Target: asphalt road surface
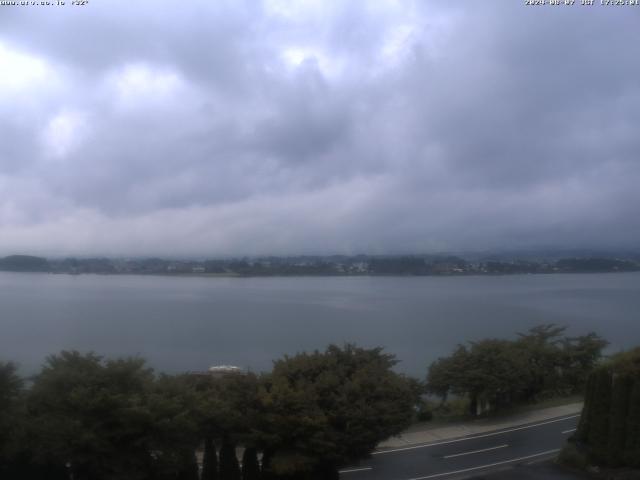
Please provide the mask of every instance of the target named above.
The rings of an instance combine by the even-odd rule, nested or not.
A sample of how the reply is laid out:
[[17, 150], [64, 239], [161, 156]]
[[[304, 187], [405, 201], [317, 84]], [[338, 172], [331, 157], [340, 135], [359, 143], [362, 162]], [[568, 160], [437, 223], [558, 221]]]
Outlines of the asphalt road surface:
[[578, 425], [579, 414], [547, 420], [534, 424], [524, 425], [462, 438], [375, 452], [372, 457], [356, 465], [346, 467], [340, 471], [340, 479], [347, 480], [422, 480], [435, 479], [450, 480], [458, 478], [469, 477], [519, 464], [526, 464], [554, 457]]

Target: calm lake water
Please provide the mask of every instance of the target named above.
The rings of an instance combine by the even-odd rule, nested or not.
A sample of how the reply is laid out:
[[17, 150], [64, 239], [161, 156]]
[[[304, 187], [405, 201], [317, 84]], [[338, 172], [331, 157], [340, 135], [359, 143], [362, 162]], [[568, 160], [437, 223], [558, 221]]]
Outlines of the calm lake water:
[[354, 342], [365, 347], [382, 346], [401, 361], [396, 369], [423, 378], [429, 361], [446, 354], [458, 343], [491, 336], [506, 338], [539, 323], [552, 322], [568, 326], [571, 335], [595, 331], [611, 341], [613, 351], [640, 344], [640, 273], [614, 274], [485, 276], [467, 277], [378, 277], [220, 278], [71, 275], [0, 273], [0, 360], [19, 361], [23, 374], [33, 373], [48, 355], [63, 349], [91, 350], [104, 355], [142, 355], [157, 369], [172, 372], [204, 369], [213, 364], [234, 364], [258, 371], [270, 369], [272, 360], [287, 353], [323, 348], [330, 343]]

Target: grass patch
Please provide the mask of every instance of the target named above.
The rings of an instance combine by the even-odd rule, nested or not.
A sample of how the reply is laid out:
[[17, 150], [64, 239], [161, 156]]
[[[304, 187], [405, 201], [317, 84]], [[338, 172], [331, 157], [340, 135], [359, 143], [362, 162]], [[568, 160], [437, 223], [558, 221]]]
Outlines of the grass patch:
[[490, 418], [495, 417], [499, 417], [530, 412], [548, 408], [556, 407], [578, 403], [582, 403], [584, 399], [583, 395], [572, 395], [568, 396], [562, 396], [554, 397], [533, 403], [528, 403], [519, 405], [515, 405], [511, 407], [489, 412], [486, 417]]
[[584, 402], [583, 395], [572, 395], [570, 396], [555, 397], [534, 403], [523, 404], [501, 409], [497, 411], [491, 411], [480, 416], [474, 416], [470, 414], [470, 400], [465, 397], [460, 397], [452, 398], [444, 403], [440, 403], [429, 401], [423, 401], [417, 413], [414, 424], [409, 430], [418, 430], [422, 427], [426, 426], [432, 428], [458, 422], [483, 419], [495, 419], [560, 406]]

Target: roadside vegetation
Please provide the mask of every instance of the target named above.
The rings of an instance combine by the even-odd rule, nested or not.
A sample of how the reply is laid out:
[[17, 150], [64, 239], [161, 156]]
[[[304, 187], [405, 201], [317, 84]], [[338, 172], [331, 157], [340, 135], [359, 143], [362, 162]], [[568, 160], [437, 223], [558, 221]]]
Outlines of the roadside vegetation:
[[[216, 375], [207, 372], [173, 375], [157, 374], [140, 358], [107, 359], [91, 353], [63, 351], [48, 358], [39, 373], [28, 379], [19, 377], [14, 363], [0, 363], [0, 478], [35, 480], [230, 480], [327, 479], [338, 478], [338, 467], [369, 456], [378, 443], [407, 429], [412, 423], [504, 411], [581, 393], [592, 370], [599, 362], [606, 342], [593, 333], [578, 337], [566, 337], [562, 327], [542, 324], [512, 340], [489, 339], [458, 346], [450, 356], [436, 360], [429, 368], [426, 383], [393, 372], [396, 358], [379, 348], [365, 349], [349, 344], [329, 347], [324, 351], [287, 356], [275, 361], [271, 372], [258, 375], [246, 371]], [[603, 384], [589, 380], [588, 405], [598, 405]], [[591, 420], [585, 437], [590, 441], [603, 427]], [[615, 402], [627, 405], [616, 389]], [[600, 367], [598, 380], [612, 367]]]
[[[218, 378], [205, 374], [157, 375], [139, 358], [109, 360], [95, 355], [64, 351], [48, 358], [42, 369], [28, 384], [16, 374], [15, 364], [0, 364], [0, 478], [38, 480], [107, 480], [195, 480], [200, 478], [195, 453], [204, 449], [202, 480], [296, 479], [338, 479], [337, 466], [367, 456], [380, 441], [403, 430], [412, 422], [417, 396], [414, 382], [392, 371], [396, 359], [378, 349], [364, 349], [346, 344], [345, 347], [329, 346], [324, 352], [305, 353], [277, 360], [271, 372], [263, 375], [231, 374]], [[242, 466], [238, 455], [243, 449]]]
[[560, 455], [560, 461], [566, 465], [581, 469], [591, 466], [590, 470], [595, 471], [605, 468], [607, 478], [640, 478], [640, 347], [615, 355], [607, 362], [597, 368], [589, 375], [586, 389], [585, 404], [577, 431]]
[[589, 374], [601, 359], [603, 348], [607, 345], [606, 341], [594, 333], [576, 337], [564, 336], [565, 328], [550, 324], [534, 327], [514, 340], [487, 339], [458, 346], [450, 356], [441, 358], [431, 364], [428, 370], [426, 388], [428, 393], [441, 399], [440, 404], [432, 407], [436, 416], [459, 415], [466, 409], [469, 415], [478, 415], [489, 412], [497, 412], [523, 405], [561, 397], [569, 397], [582, 394]]

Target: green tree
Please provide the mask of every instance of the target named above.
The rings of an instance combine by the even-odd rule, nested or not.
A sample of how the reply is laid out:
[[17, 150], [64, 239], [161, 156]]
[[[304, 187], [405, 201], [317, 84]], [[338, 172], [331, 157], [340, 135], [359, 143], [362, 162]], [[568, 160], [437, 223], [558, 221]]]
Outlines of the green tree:
[[241, 476], [240, 468], [236, 454], [236, 450], [235, 445], [225, 438], [222, 444], [220, 451], [220, 480], [240, 480]]
[[590, 461], [599, 465], [640, 467], [640, 347], [615, 356], [611, 360], [595, 369], [589, 376], [587, 383], [586, 399], [575, 439], [585, 446]]
[[260, 480], [260, 468], [257, 455], [257, 449], [250, 447], [244, 450], [242, 461], [242, 480]]
[[200, 443], [200, 432], [196, 410], [198, 399], [196, 392], [191, 388], [191, 380], [189, 375], [180, 375], [174, 376], [162, 375], [151, 385], [146, 404], [151, 420], [151, 424], [148, 430], [148, 448], [151, 452], [153, 460], [153, 470], [157, 478], [164, 479], [172, 479], [185, 474], [185, 466], [189, 465], [193, 453]]
[[587, 441], [592, 447], [592, 454], [593, 458], [600, 462], [605, 462], [607, 457], [608, 449], [607, 451], [611, 406], [612, 380], [611, 373], [604, 368], [594, 371], [594, 381], [593, 385], [594, 391], [593, 400], [591, 407], [593, 411], [591, 416], [590, 425], [587, 437]]
[[263, 453], [261, 464], [261, 480], [276, 480], [276, 475], [273, 471], [272, 463], [273, 453], [272, 449], [266, 448]]
[[463, 383], [461, 377], [465, 372], [469, 354], [467, 348], [463, 345], [459, 345], [451, 356], [439, 358], [429, 366], [427, 377], [426, 388], [428, 393], [441, 397], [442, 403], [446, 402], [449, 394], [460, 387]]
[[181, 464], [177, 476], [177, 480], [199, 480], [198, 467], [195, 452], [191, 451], [185, 450], [181, 458]]
[[67, 466], [76, 480], [99, 480], [106, 479], [137, 480], [193, 477], [193, 453], [198, 443], [197, 426], [192, 414], [195, 396], [188, 388], [184, 378], [164, 376], [156, 379], [143, 360], [138, 358], [105, 360], [96, 355], [62, 351], [59, 355], [49, 357], [42, 370], [35, 378], [27, 399], [30, 435], [34, 440], [35, 463], [55, 469]]
[[513, 343], [502, 340], [485, 340], [480, 342], [473, 342], [467, 359], [466, 371], [460, 377], [462, 384], [455, 387], [458, 393], [465, 391], [470, 395], [472, 414], [480, 410], [480, 402], [485, 402], [485, 408], [497, 408], [510, 405], [519, 395], [526, 385], [526, 381], [522, 374], [526, 366], [526, 361], [520, 354], [519, 350]]
[[612, 378], [613, 382], [611, 396], [611, 412], [608, 436], [609, 437], [607, 457], [610, 464], [617, 465], [622, 465], [624, 462], [624, 454], [627, 432], [627, 423], [629, 411], [629, 405], [634, 379], [626, 375], [619, 375]]
[[154, 378], [142, 359], [130, 359], [107, 361], [93, 354], [63, 351], [58, 355], [49, 357], [40, 374], [36, 376], [28, 398], [28, 406], [32, 433], [36, 439], [38, 456], [41, 463], [61, 466], [68, 465], [77, 480], [111, 478], [135, 479], [144, 477], [150, 457], [146, 442], [152, 420], [145, 408], [145, 391]]
[[563, 340], [562, 335], [567, 328], [551, 324], [543, 324], [532, 328], [526, 333], [518, 333], [520, 339], [516, 342], [522, 355], [526, 360], [526, 364], [523, 374], [526, 378], [527, 385], [523, 392], [525, 400], [533, 400], [543, 392], [554, 392], [558, 389], [561, 370], [560, 369], [563, 364], [563, 358], [560, 346]]
[[0, 362], [0, 478], [11, 478], [15, 473], [15, 469], [23, 468], [17, 464], [21, 450], [23, 438], [21, 434], [24, 420], [22, 405], [23, 387], [23, 381], [17, 374], [16, 364]]
[[591, 371], [596, 367], [602, 356], [602, 351], [609, 343], [593, 331], [583, 336], [563, 339], [562, 344], [562, 382], [571, 393], [582, 392], [586, 385], [587, 378]]
[[427, 378], [427, 388], [430, 393], [439, 394], [444, 400], [449, 393], [468, 396], [471, 401], [470, 406], [471, 414], [475, 414], [482, 410], [482, 406], [495, 408], [508, 405], [519, 398], [520, 393], [527, 385], [522, 373], [527, 369], [526, 361], [513, 341], [491, 339], [471, 343], [469, 348], [459, 345], [451, 356], [439, 359], [430, 366]]
[[625, 446], [623, 457], [626, 464], [635, 467], [640, 467], [640, 381], [637, 377], [634, 381], [630, 394]]
[[214, 443], [211, 437], [206, 437], [204, 443], [203, 467], [202, 472], [202, 480], [218, 480], [218, 462], [215, 444]]
[[348, 344], [341, 348], [332, 344], [323, 352], [305, 353], [275, 361], [272, 374], [265, 382], [261, 397], [264, 412], [262, 418], [262, 443], [273, 455], [269, 455], [268, 468], [274, 473], [281, 475], [311, 475], [321, 467], [332, 472], [324, 475], [334, 475], [338, 465], [367, 456], [380, 441], [401, 431], [409, 425], [417, 399], [407, 379], [393, 372], [392, 367], [396, 362], [394, 356], [382, 353], [382, 349], [364, 349]]
[[219, 378], [208, 376], [194, 376], [189, 378], [189, 388], [195, 395], [195, 403], [193, 407], [193, 413], [198, 423], [201, 436], [219, 440], [226, 439], [232, 443], [255, 444], [254, 438], [254, 431], [259, 415], [259, 389], [260, 381], [258, 377], [250, 372], [245, 374], [230, 374]]
[[565, 328], [550, 324], [536, 326], [514, 340], [488, 339], [476, 342], [470, 342], [469, 346], [459, 345], [449, 357], [440, 358], [430, 365], [427, 376], [427, 391], [442, 398], [444, 402], [450, 393], [470, 397], [472, 414], [480, 411], [483, 404], [499, 408], [519, 402], [534, 401], [546, 396], [554, 396], [582, 391], [588, 374], [596, 365], [607, 342], [594, 333], [575, 338], [563, 337]]

